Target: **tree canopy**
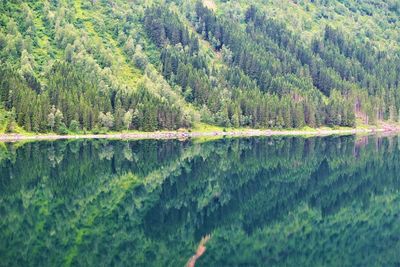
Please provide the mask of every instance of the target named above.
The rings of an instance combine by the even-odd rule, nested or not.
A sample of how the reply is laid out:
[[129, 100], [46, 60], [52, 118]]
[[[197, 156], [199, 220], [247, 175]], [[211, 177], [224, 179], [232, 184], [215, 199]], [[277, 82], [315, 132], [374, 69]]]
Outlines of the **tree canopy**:
[[225, 127], [290, 128], [329, 126], [355, 126], [357, 118], [370, 125], [380, 120], [399, 121], [400, 99], [400, 76], [399, 23], [399, 7], [396, 1], [291, 1], [287, 3], [252, 1], [212, 1], [213, 7], [208, 2], [184, 0], [168, 1], [97, 1], [85, 2], [69, 0], [65, 1], [4, 1], [0, 3], [0, 95], [1, 131], [13, 131], [18, 124], [27, 131], [40, 132], [99, 131], [133, 129], [149, 131], [189, 127], [200, 121]]

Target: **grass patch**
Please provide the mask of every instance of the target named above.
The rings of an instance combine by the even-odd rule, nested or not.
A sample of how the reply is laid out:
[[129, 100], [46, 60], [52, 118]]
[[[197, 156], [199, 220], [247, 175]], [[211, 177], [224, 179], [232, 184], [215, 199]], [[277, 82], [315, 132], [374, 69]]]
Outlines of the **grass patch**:
[[212, 125], [205, 123], [199, 122], [194, 125], [191, 130], [194, 132], [208, 132], [219, 131], [223, 131], [224, 128], [219, 126]]

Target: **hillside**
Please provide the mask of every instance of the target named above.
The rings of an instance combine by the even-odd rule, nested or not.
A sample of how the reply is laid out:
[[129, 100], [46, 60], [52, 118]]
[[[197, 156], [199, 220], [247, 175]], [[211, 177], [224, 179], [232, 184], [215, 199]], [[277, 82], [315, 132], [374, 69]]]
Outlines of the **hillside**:
[[146, 0], [123, 1], [119, 0], [53, 0], [49, 1], [0, 1], [0, 132], [30, 131], [59, 133], [134, 130], [151, 131], [165, 129], [189, 128], [201, 122], [225, 127], [290, 128], [329, 126], [355, 126], [357, 118], [365, 123], [374, 124], [381, 120], [400, 121], [400, 2], [396, 0], [337, 0], [256, 0], [248, 1], [208, 0], [200, 1], [184, 0], [168, 1]]

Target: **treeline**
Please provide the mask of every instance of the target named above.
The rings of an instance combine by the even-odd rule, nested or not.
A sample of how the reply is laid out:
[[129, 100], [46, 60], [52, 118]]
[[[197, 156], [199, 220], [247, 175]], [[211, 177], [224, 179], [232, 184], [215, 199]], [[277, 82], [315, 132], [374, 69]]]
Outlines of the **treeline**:
[[149, 131], [189, 127], [199, 120], [226, 127], [291, 128], [330, 126], [355, 126], [356, 116], [373, 125], [379, 120], [400, 121], [400, 54], [394, 50], [380, 50], [366, 41], [354, 40], [340, 31], [329, 26], [307, 43], [301, 35], [290, 30], [286, 24], [268, 16], [256, 4], [233, 15], [223, 8], [218, 16], [199, 1], [195, 4], [184, 1], [175, 1], [149, 6], [142, 3], [128, 3], [123, 1], [78, 3], [74, 1], [28, 2], [14, 3], [9, 1], [0, 3], [0, 56], [1, 94], [0, 105], [2, 121], [7, 120], [6, 131], [11, 132], [19, 125], [28, 131], [41, 132], [96, 131], [136, 129]]
[[[241, 31], [238, 25], [228, 18], [221, 19], [198, 1], [195, 8], [196, 14], [194, 19], [197, 31], [212, 44], [217, 51], [223, 51], [224, 47], [228, 48], [232, 54], [229, 62], [231, 66], [237, 66], [241, 69], [250, 77], [256, 80], [259, 87], [262, 91], [273, 92], [281, 95], [293, 92], [297, 88], [301, 89], [304, 97], [314, 93], [315, 88], [326, 96], [331, 96], [333, 91], [338, 90], [342, 95], [344, 105], [342, 115], [351, 119], [342, 121], [339, 117], [334, 124], [345, 125], [352, 125], [355, 112], [362, 112], [369, 122], [375, 123], [377, 119], [383, 119], [397, 121], [399, 117], [397, 111], [400, 107], [399, 88], [400, 74], [399, 76], [400, 58], [399, 53], [379, 51], [367, 44], [356, 43], [339, 31], [327, 26], [323, 38], [314, 38], [310, 46], [303, 42], [299, 36], [289, 31], [285, 25], [269, 17], [252, 6], [245, 12], [244, 19], [246, 26], [245, 32]], [[319, 112], [325, 119], [324, 123], [331, 124], [331, 115]], [[346, 106], [351, 104], [356, 105], [354, 112]]]
[[[314, 127], [326, 124], [332, 125], [355, 126], [355, 116], [351, 100], [335, 90], [326, 102], [324, 96], [315, 90], [311, 80], [301, 77], [302, 71], [300, 63], [291, 61], [289, 53], [281, 49], [272, 54], [266, 50], [279, 47], [271, 41], [253, 39], [247, 34], [242, 32], [231, 22], [223, 23], [208, 9], [198, 2], [195, 9], [196, 16], [193, 22], [199, 35], [189, 34], [176, 15], [165, 7], [152, 7], [147, 9], [145, 24], [148, 35], [161, 49], [162, 74], [170, 83], [180, 86], [182, 93], [187, 101], [194, 103], [201, 109], [204, 121], [221, 125], [237, 127], [241, 126], [283, 128], [298, 128], [306, 125]], [[199, 36], [210, 42], [223, 59], [225, 67], [216, 67], [199, 46]], [[185, 36], [191, 36], [190, 43]]]
[[[51, 2], [21, 3], [1, 2], [0, 7], [1, 12], [0, 25], [5, 26], [0, 29], [0, 107], [6, 108], [6, 132], [14, 132], [17, 126], [22, 126], [26, 131], [41, 132], [53, 131], [59, 133], [86, 131], [101, 132], [112, 130], [117, 131], [133, 129], [148, 131], [154, 131], [160, 129], [176, 129], [190, 126], [193, 120], [185, 108], [185, 103], [176, 96], [149, 64], [141, 40], [133, 39], [131, 33], [135, 18], [127, 12], [125, 20], [120, 22], [110, 14], [112, 8], [107, 5], [103, 6], [86, 5], [78, 6], [89, 12], [97, 7], [104, 8], [103, 12], [109, 12], [107, 19], [110, 25], [102, 27], [96, 26], [83, 29], [81, 24], [70, 11], [74, 1], [61, 3]], [[118, 43], [114, 44], [111, 39], [107, 39], [108, 43], [103, 43], [103, 38], [115, 35]], [[39, 28], [32, 22], [35, 18], [43, 23], [43, 27]], [[39, 47], [44, 38], [48, 40], [47, 47]], [[125, 24], [122, 32], [117, 22]], [[101, 38], [92, 38], [93, 35]]]
[[7, 127], [7, 132], [13, 132], [16, 123], [28, 131], [41, 132], [54, 131], [58, 133], [66, 133], [70, 131], [90, 130], [99, 131], [133, 129], [152, 131], [159, 129], [176, 129], [180, 127], [188, 127], [190, 122], [184, 120], [182, 110], [178, 107], [170, 104], [165, 100], [152, 94], [141, 84], [136, 91], [130, 90], [115, 90], [102, 91], [98, 83], [88, 78], [86, 74], [72, 64], [60, 62], [54, 65], [46, 78], [48, 82], [45, 89], [37, 91], [11, 68], [3, 65], [0, 69], [0, 99], [11, 113]]

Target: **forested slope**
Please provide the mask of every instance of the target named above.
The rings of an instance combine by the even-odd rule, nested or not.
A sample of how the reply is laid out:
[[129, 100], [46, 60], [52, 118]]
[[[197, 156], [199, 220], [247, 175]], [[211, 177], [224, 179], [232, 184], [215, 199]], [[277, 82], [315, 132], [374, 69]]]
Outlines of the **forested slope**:
[[275, 0], [231, 1], [194, 1], [190, 0], [160, 1], [141, 0], [133, 1], [107, 0], [90, 1], [55, 0], [51, 1], [1, 1], [0, 9], [0, 132], [19, 131], [21, 126], [25, 131], [68, 133], [66, 132], [135, 129], [149, 131], [164, 129], [188, 128], [201, 121], [226, 127], [289, 128], [328, 126], [354, 126], [357, 117], [365, 123], [374, 124], [381, 120], [398, 121], [400, 104], [399, 86], [400, 74], [400, 4], [397, 0], [339, 1], [279, 1]]

